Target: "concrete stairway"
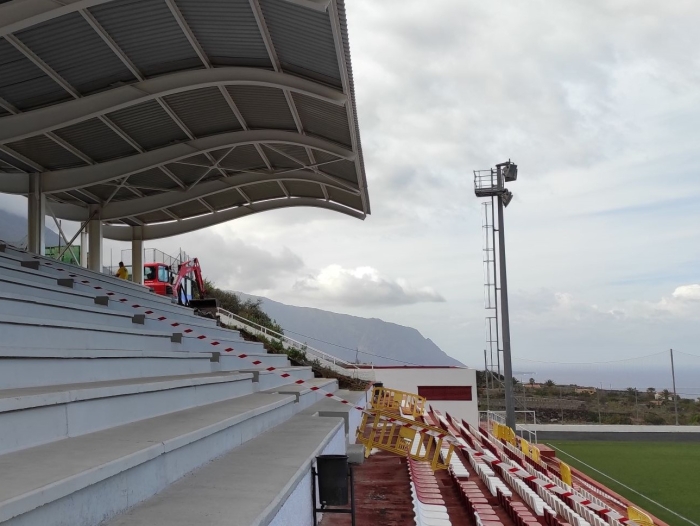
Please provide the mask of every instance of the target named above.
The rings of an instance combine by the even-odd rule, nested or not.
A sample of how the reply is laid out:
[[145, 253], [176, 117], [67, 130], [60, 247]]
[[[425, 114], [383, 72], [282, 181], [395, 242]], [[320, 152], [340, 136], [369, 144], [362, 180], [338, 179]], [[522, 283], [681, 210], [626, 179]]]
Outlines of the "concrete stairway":
[[[218, 524], [228, 516], [226, 524], [263, 524], [302, 509], [310, 524], [310, 466], [316, 454], [345, 452], [346, 428], [336, 412], [324, 417], [312, 408], [331, 403], [314, 386], [334, 393], [339, 388], [335, 379], [314, 379], [310, 367], [292, 367], [285, 355], [267, 354], [261, 344], [244, 341], [238, 332], [217, 327], [215, 320], [200, 317], [141, 286], [17, 250], [0, 242], [0, 475], [0, 525], [96, 525], [111, 521], [116, 524]], [[214, 351], [207, 338], [222, 342], [217, 348], [232, 347], [237, 353]], [[287, 378], [265, 368], [270, 366], [291, 375]], [[341, 413], [356, 411], [339, 404]], [[216, 521], [209, 512], [218, 504]], [[229, 514], [238, 509], [235, 521]], [[248, 359], [234, 356], [246, 352]], [[199, 519], [187, 522], [194, 513]]]

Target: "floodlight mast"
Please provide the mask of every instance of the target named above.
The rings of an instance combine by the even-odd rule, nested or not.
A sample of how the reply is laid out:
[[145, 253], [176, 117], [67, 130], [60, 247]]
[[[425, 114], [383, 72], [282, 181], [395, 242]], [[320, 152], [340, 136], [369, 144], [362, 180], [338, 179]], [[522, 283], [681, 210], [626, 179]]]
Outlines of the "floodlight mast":
[[513, 195], [505, 186], [505, 182], [511, 182], [517, 180], [517, 166], [509, 160], [508, 162], [497, 164], [495, 169], [474, 171], [475, 196], [480, 197], [490, 197], [498, 201], [498, 250], [499, 268], [501, 336], [504, 370], [504, 379], [506, 414], [506, 425], [515, 431], [516, 427], [510, 335], [509, 312], [507, 285], [504, 221], [503, 209], [511, 202]]

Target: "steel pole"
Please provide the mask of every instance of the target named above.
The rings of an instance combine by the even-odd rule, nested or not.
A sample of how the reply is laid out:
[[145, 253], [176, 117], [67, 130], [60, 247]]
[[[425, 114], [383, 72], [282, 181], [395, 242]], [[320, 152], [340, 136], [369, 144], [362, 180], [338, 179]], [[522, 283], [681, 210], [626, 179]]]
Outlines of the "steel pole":
[[675, 425], [678, 426], [679, 424], [678, 412], [677, 399], [676, 389], [675, 374], [673, 351], [674, 350], [670, 349], [670, 354], [672, 374], [673, 390], [674, 401], [675, 421]]
[[503, 205], [502, 196], [497, 197], [498, 205], [499, 256], [500, 289], [501, 291], [501, 320], [503, 352], [505, 397], [506, 413], [506, 425], [515, 432], [516, 428], [513, 385], [509, 316], [509, 305], [508, 301], [504, 223]]

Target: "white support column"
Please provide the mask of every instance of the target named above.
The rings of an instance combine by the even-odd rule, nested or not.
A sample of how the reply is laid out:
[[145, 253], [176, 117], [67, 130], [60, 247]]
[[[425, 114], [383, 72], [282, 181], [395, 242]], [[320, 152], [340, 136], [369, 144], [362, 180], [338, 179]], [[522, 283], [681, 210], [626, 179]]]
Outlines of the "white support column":
[[143, 244], [141, 227], [132, 227], [132, 279], [134, 283], [143, 284]]
[[88, 266], [88, 240], [87, 225], [86, 228], [81, 231], [80, 238], [81, 239], [80, 244], [80, 265], [85, 268], [89, 267]]
[[[98, 272], [102, 272], [102, 241], [103, 239], [102, 222], [100, 218], [100, 212], [98, 211], [95, 217], [98, 217], [89, 221], [88, 228], [88, 235], [89, 239], [88, 244], [89, 246], [88, 269]], [[89, 211], [92, 213], [93, 210]]]
[[41, 178], [41, 173], [33, 173], [29, 175], [30, 185], [28, 197], [28, 224], [27, 247], [28, 251], [36, 254], [45, 255], [45, 217], [46, 213], [45, 206], [45, 196], [42, 191]]

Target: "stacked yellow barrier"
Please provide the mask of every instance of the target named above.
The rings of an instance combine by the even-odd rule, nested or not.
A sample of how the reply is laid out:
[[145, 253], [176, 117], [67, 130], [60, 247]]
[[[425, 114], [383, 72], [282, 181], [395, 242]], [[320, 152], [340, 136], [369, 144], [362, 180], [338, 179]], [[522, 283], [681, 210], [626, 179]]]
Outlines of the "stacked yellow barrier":
[[643, 526], [654, 526], [654, 523], [650, 516], [641, 510], [633, 506], [627, 508], [627, 512], [629, 519]]
[[[373, 410], [372, 413], [364, 413], [361, 424], [357, 431], [357, 442], [363, 444], [365, 448], [365, 457], [369, 457], [373, 448], [383, 450], [403, 456], [407, 456], [415, 460], [429, 462], [433, 470], [442, 469], [447, 469], [453, 450], [451, 441], [446, 440], [449, 435], [442, 429], [416, 421], [409, 417], [403, 417], [389, 411]], [[424, 435], [426, 431], [431, 431], [436, 434], [445, 436], [441, 438], [436, 438]], [[444, 461], [440, 459], [440, 454], [443, 447], [443, 443], [447, 446], [443, 452]]]
[[370, 404], [370, 408], [386, 411], [399, 411], [404, 415], [409, 415], [415, 417], [422, 415], [425, 409], [426, 399], [416, 394], [383, 387], [376, 387], [373, 392], [372, 398]]

